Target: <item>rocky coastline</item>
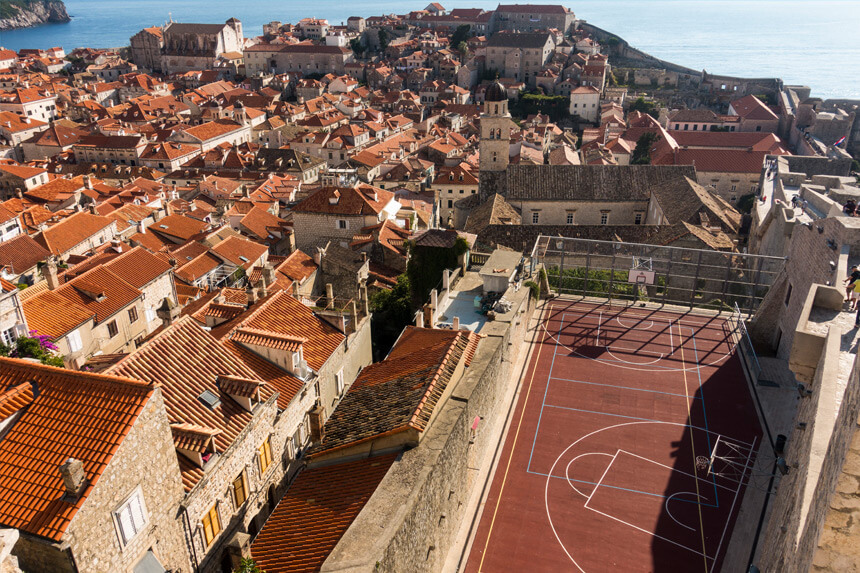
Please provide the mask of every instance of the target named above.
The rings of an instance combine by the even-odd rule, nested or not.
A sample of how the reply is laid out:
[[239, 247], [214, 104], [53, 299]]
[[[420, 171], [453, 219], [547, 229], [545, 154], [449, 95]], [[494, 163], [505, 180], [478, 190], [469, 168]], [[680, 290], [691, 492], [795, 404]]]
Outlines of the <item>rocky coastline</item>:
[[23, 2], [11, 2], [5, 5], [4, 17], [0, 18], [0, 31], [37, 26], [48, 23], [62, 23], [71, 21], [64, 4], [61, 0], [34, 0]]

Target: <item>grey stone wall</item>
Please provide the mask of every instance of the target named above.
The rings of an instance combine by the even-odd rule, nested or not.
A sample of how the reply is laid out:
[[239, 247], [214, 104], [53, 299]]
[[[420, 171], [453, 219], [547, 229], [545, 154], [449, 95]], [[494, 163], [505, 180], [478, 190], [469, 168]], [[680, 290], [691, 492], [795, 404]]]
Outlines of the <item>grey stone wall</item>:
[[[526, 346], [522, 342], [526, 335], [529, 317], [534, 307], [529, 301], [527, 288], [507, 297], [514, 301], [514, 310], [483, 326], [482, 333], [489, 335], [481, 341], [472, 363], [446, 403], [419, 447], [405, 452], [393, 466], [370, 500], [323, 565], [321, 571], [433, 572], [441, 569], [464, 518], [468, 517], [465, 508], [470, 497], [480, 485], [477, 479], [479, 469], [489, 463], [509, 405], [505, 398], [519, 379], [511, 367]], [[476, 416], [481, 418], [477, 435], [470, 441], [470, 429]]]
[[[177, 509], [184, 495], [174, 446], [160, 390], [156, 390], [80, 510], [71, 521], [63, 540], [69, 544], [74, 564], [70, 564], [67, 552], [48, 542], [22, 536], [14, 550], [24, 571], [72, 571], [100, 573], [106, 571], [128, 571], [151, 547], [165, 568], [190, 571], [189, 553], [184, 544]], [[137, 487], [141, 488], [148, 518], [146, 527], [125, 546], [121, 542], [113, 514]]]
[[761, 571], [857, 571], [857, 547], [854, 522], [860, 514], [860, 498], [858, 492], [860, 437], [857, 432], [857, 420], [860, 413], [860, 374], [856, 360], [838, 411], [832, 409], [839, 400], [835, 370], [839, 368], [841, 332], [837, 328], [830, 333], [812, 386], [813, 393], [799, 403], [794, 430], [789, 438], [785, 458], [791, 467], [790, 473], [779, 481], [767, 526], [761, 538], [762, 542], [757, 563]]

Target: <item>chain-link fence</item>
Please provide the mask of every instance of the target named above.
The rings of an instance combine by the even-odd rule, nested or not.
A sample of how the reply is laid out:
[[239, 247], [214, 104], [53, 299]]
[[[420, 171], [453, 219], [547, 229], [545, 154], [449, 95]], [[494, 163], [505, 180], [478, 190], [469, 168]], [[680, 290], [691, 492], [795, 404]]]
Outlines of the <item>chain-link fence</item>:
[[532, 254], [532, 265], [543, 264], [547, 273], [550, 287], [562, 294], [632, 300], [645, 300], [657, 303], [706, 308], [731, 312], [737, 307], [749, 317], [754, 313], [785, 263], [783, 258], [748, 254], [642, 244], [543, 236], [537, 238]]

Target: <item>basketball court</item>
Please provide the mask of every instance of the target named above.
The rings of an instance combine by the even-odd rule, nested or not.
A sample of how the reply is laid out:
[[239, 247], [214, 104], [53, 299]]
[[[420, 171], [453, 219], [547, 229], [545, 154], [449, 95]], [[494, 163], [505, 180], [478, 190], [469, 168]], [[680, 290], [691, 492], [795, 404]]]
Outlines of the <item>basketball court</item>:
[[750, 481], [761, 438], [761, 428], [735, 346], [733, 321], [717, 316], [556, 299], [543, 310], [541, 331], [522, 382], [521, 391], [464, 569], [469, 573], [510, 571], [653, 572], [719, 571], [745, 488]]

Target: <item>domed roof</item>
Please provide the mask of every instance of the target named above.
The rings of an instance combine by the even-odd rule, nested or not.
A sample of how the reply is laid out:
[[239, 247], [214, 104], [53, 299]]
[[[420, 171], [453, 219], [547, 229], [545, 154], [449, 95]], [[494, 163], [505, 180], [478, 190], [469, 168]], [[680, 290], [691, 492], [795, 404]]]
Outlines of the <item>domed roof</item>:
[[487, 88], [485, 95], [485, 101], [495, 102], [506, 101], [508, 100], [506, 90], [502, 84], [497, 80]]

